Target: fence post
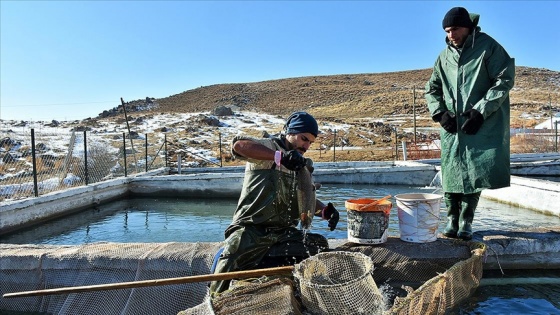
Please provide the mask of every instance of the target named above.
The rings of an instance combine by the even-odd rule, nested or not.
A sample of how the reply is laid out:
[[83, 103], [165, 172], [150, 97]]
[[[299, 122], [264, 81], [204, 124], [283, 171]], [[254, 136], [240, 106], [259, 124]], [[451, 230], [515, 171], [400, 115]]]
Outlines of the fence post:
[[85, 185], [87, 185], [89, 184], [88, 171], [88, 162], [87, 155], [88, 157], [87, 150], [87, 143], [86, 132], [84, 129], [83, 133], [84, 143], [84, 169], [85, 169], [84, 173], [85, 181]]
[[146, 132], [145, 137], [145, 172], [148, 172], [148, 135]]
[[418, 143], [417, 142], [417, 132], [416, 113], [416, 99], [415, 86], [413, 86], [413, 124], [414, 140], [414, 144]]
[[220, 167], [223, 167], [223, 160], [222, 151], [222, 147], [221, 132], [219, 132], [219, 149], [220, 163]]
[[407, 153], [406, 142], [404, 141], [400, 142], [402, 143], [403, 157], [403, 161], [407, 161]]
[[554, 122], [554, 136], [555, 134], [554, 141], [554, 145], [556, 148], [556, 152], [558, 152], [558, 124], [560, 121], [560, 120], [558, 120]]
[[181, 174], [181, 162], [182, 160], [181, 153], [178, 153], [177, 156], [177, 164], [178, 174]]
[[394, 127], [395, 135], [395, 159], [398, 160], [398, 140], [397, 129], [398, 128]]
[[336, 162], [336, 129], [334, 129], [333, 146], [333, 162]]
[[123, 137], [123, 150], [124, 168], [124, 176], [127, 177], [127, 167], [126, 150], [126, 137], [124, 132], [122, 133]]
[[34, 196], [38, 198], [38, 193], [37, 174], [36, 160], [35, 141], [35, 137], [34, 130], [32, 127], [31, 132], [31, 136], [32, 156], [33, 175], [34, 185]]
[[168, 158], [167, 143], [167, 134], [164, 134], [164, 139], [165, 155], [165, 166], [167, 169], [168, 165], [168, 160], [169, 156]]

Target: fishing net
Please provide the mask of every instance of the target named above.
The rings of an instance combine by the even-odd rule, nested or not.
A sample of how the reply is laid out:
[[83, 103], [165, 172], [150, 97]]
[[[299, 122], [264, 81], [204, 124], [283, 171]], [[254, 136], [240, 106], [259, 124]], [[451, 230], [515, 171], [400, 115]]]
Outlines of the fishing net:
[[[415, 243], [405, 242], [395, 238], [389, 238], [387, 242], [381, 245], [372, 246], [350, 243], [339, 246], [336, 251], [320, 253], [303, 261], [295, 267], [294, 278], [297, 284], [296, 288], [284, 284], [283, 289], [271, 290], [274, 285], [263, 278], [255, 280], [252, 286], [242, 291], [236, 289], [236, 283], [233, 289], [205, 304], [204, 314], [199, 309], [194, 308], [184, 315], [229, 314], [233, 310], [242, 309], [244, 305], [267, 310], [266, 314], [339, 314], [399, 314], [408, 315], [443, 314], [470, 296], [479, 285], [483, 269], [482, 262], [487, 249], [483, 243], [441, 239], [428, 243]], [[229, 310], [222, 307], [229, 304]]]
[[[487, 247], [482, 243], [441, 239], [428, 243], [416, 243], [404, 242], [396, 238], [389, 238], [386, 243], [374, 246], [350, 243], [338, 247], [335, 251], [318, 254], [303, 261], [295, 267], [294, 278], [298, 284], [297, 289], [292, 292], [302, 305], [301, 309], [303, 314], [398, 314], [408, 315], [443, 314], [470, 296], [479, 285], [483, 269], [483, 260]], [[259, 303], [269, 305], [270, 314], [284, 314], [274, 307], [274, 301], [287, 300], [288, 292], [269, 291], [259, 297]], [[239, 295], [236, 303], [243, 305], [245, 298]], [[254, 292], [259, 292], [258, 286], [266, 282], [261, 282], [252, 288]], [[289, 314], [298, 314], [299, 309], [291, 308]], [[215, 312], [220, 315], [228, 313]]]
[[[81, 286], [181, 277], [210, 273], [210, 268], [215, 252], [219, 249], [220, 243], [95, 243], [75, 246], [23, 245], [0, 244], [0, 293], [6, 293]], [[208, 293], [208, 283], [201, 282], [182, 284], [65, 294], [0, 299], [0, 310], [31, 312], [38, 314], [175, 314], [180, 311], [200, 304]]]
[[296, 297], [296, 290], [294, 282], [292, 278], [288, 276], [275, 276], [273, 277], [264, 276], [254, 279], [249, 279], [232, 282], [230, 289], [211, 300], [208, 296], [204, 302], [197, 306], [180, 312], [178, 315], [206, 315], [259, 314], [292, 315], [302, 314], [302, 305]]
[[[349, 243], [336, 247], [335, 251], [320, 253], [297, 264], [293, 275], [257, 278], [234, 281], [231, 289], [210, 300], [208, 293], [209, 282], [202, 282], [64, 294], [0, 299], [0, 311], [23, 312], [34, 314], [176, 314], [186, 315], [227, 314], [377, 314], [382, 310], [383, 314], [443, 314], [470, 296], [477, 287], [482, 276], [482, 262], [486, 249], [483, 243], [439, 239], [429, 243], [416, 243], [404, 242], [396, 238], [389, 238], [386, 243], [373, 246]], [[215, 254], [222, 243], [95, 243], [75, 246], [23, 245], [0, 244], [0, 294], [46, 289], [180, 277], [208, 274]], [[384, 297], [380, 302], [378, 292]]]
[[486, 247], [483, 243], [475, 242], [466, 242], [447, 239], [439, 239], [434, 242], [420, 244], [416, 243], [403, 242], [397, 239], [390, 238], [384, 246], [355, 246], [349, 243], [341, 246], [340, 250], [360, 252], [372, 258], [373, 263], [376, 267], [373, 276], [383, 295], [387, 306], [384, 314], [401, 314], [405, 315], [442, 314], [461, 303], [465, 299], [469, 297], [479, 285], [483, 270], [483, 261], [486, 251]]
[[383, 299], [372, 276], [373, 266], [371, 258], [361, 253], [343, 252], [325, 252], [306, 259], [296, 266], [294, 274], [298, 282], [302, 301], [308, 312], [315, 314], [381, 314], [384, 307]]

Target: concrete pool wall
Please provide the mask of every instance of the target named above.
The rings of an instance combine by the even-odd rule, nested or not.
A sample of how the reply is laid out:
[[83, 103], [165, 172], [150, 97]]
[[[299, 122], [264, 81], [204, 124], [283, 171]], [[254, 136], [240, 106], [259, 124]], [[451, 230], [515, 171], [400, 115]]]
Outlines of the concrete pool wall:
[[[167, 169], [161, 169], [129, 177], [125, 177], [51, 193], [39, 197], [16, 201], [3, 202], [0, 208], [0, 235], [4, 234], [48, 220], [79, 211], [100, 204], [132, 195], [139, 196], [175, 196], [183, 198], [195, 197], [200, 198], [237, 198], [242, 185], [244, 166], [233, 167], [188, 169], [188, 173], [171, 175]], [[429, 186], [438, 173], [438, 165], [408, 161], [395, 161], [393, 162], [354, 162], [316, 163], [314, 174], [315, 182], [327, 184], [359, 184], [392, 185]], [[553, 215], [560, 216], [560, 183], [512, 176], [512, 187], [494, 190], [485, 190], [482, 196], [489, 199]]]
[[[222, 247], [222, 242], [178, 243], [113, 243], [102, 242], [82, 245], [68, 245], [0, 244], [0, 294], [69, 287], [89, 287], [98, 284], [120, 283], [156, 279], [166, 279], [210, 274], [214, 254]], [[138, 314], [143, 313], [172, 314], [199, 305], [205, 301], [209, 282], [199, 282], [131, 289], [111, 290], [65, 294], [11, 298], [4, 297], [0, 299], [0, 310], [24, 312], [40, 312], [44, 314], [77, 314], [92, 313], [94, 306], [97, 314]], [[488, 231], [483, 235], [476, 233], [476, 241], [482, 240], [487, 248], [487, 256], [483, 264], [483, 269], [560, 269], [560, 228], [542, 231], [504, 232]], [[452, 257], [460, 261], [468, 258], [468, 243], [440, 237], [436, 242], [422, 244], [402, 242], [399, 238], [390, 237], [386, 243], [377, 245], [349, 244], [342, 240], [329, 240], [330, 249], [347, 251], [349, 246], [356, 249], [370, 250], [366, 247], [389, 248], [398, 257], [404, 256], [414, 262]], [[447, 251], [433, 249], [447, 244]], [[457, 249], [450, 254], [449, 248]]]
[[[4, 281], [0, 282], [0, 294], [51, 287], [75, 286], [75, 279], [87, 274], [91, 281], [104, 283], [130, 281], [146, 278], [139, 270], [153, 272], [149, 277], [164, 278], [209, 273], [213, 257], [222, 244], [218, 242], [192, 243], [98, 243], [69, 246], [0, 244], [0, 272]], [[94, 205], [133, 195], [146, 196], [158, 196], [167, 195], [184, 197], [223, 198], [237, 198], [243, 179], [243, 167], [207, 168], [190, 169], [188, 174], [168, 175], [169, 170], [164, 169], [130, 177], [115, 179], [20, 201], [3, 202], [0, 208], [0, 235], [26, 226], [88, 208]], [[484, 242], [488, 249], [483, 269], [560, 269], [560, 227], [520, 231], [478, 231], [474, 233], [474, 241]], [[439, 171], [436, 165], [413, 162], [363, 162], [359, 163], [317, 163], [314, 175], [317, 182], [328, 184], [367, 184], [428, 186]], [[553, 215], [560, 216], [560, 183], [512, 176], [512, 185], [508, 188], [484, 191], [483, 197]], [[36, 297], [9, 299], [0, 299], [0, 310], [29, 311], [48, 311], [43, 305], [65, 305], [65, 314], [77, 314], [82, 307], [73, 302], [75, 294], [66, 296]], [[183, 309], [197, 305], [203, 301], [207, 283], [200, 283], [187, 287], [171, 287], [178, 296], [188, 290], [192, 293], [188, 297], [171, 299], [158, 307], [161, 313], [176, 314], [177, 309]], [[142, 299], [152, 303], [172, 293], [153, 290], [154, 294], [148, 298], [140, 294], [142, 289], [124, 291], [125, 297], [114, 301], [101, 294], [102, 300], [91, 301], [89, 305], [98, 305], [104, 301], [110, 301], [118, 309], [125, 308], [132, 301]], [[328, 241], [332, 249], [340, 248], [348, 240], [334, 239]], [[96, 253], [95, 259], [80, 254], [84, 252]], [[450, 239], [440, 238], [438, 242], [457, 242]], [[171, 300], [187, 303], [180, 305], [172, 305]], [[399, 243], [398, 239], [390, 238], [388, 242]], [[107, 266], [114, 268], [114, 272], [107, 272]], [[84, 263], [86, 267], [78, 267], [77, 263]], [[426, 251], [414, 247], [418, 253]], [[429, 243], [415, 245], [427, 247]]]
[[482, 197], [508, 204], [556, 216], [560, 216], [560, 182], [556, 182], [543, 180], [534, 179], [515, 176], [511, 176], [511, 183], [510, 187], [499, 189], [482, 191]]

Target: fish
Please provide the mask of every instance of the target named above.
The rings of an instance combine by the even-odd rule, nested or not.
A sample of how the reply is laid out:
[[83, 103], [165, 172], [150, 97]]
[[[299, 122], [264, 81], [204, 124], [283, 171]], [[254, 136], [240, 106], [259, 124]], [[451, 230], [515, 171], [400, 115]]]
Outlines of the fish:
[[305, 167], [297, 172], [297, 190], [296, 190], [298, 205], [300, 216], [301, 227], [306, 230], [310, 228], [316, 209], [316, 187], [313, 182], [312, 175], [308, 167]]

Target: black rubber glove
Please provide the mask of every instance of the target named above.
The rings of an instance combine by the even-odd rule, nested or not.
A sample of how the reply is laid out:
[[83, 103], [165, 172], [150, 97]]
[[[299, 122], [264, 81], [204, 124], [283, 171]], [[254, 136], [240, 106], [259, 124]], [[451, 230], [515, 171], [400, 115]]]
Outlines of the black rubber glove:
[[457, 131], [457, 122], [454, 114], [449, 111], [445, 111], [445, 112], [437, 114], [433, 118], [435, 121], [440, 123], [440, 124], [447, 132], [452, 133], [456, 133]]
[[339, 220], [339, 213], [335, 208], [332, 203], [329, 202], [328, 205], [323, 208], [322, 213], [322, 218], [328, 220], [328, 226], [332, 232], [335, 229]]
[[302, 168], [306, 166], [306, 161], [304, 157], [296, 150], [290, 150], [290, 151], [282, 153], [281, 164], [282, 165], [289, 169], [293, 171], [298, 171], [302, 169]]
[[476, 134], [478, 132], [484, 121], [484, 118], [482, 114], [476, 110], [472, 109], [463, 112], [461, 116], [467, 117], [467, 119], [463, 124], [460, 129], [467, 134], [472, 135]]

